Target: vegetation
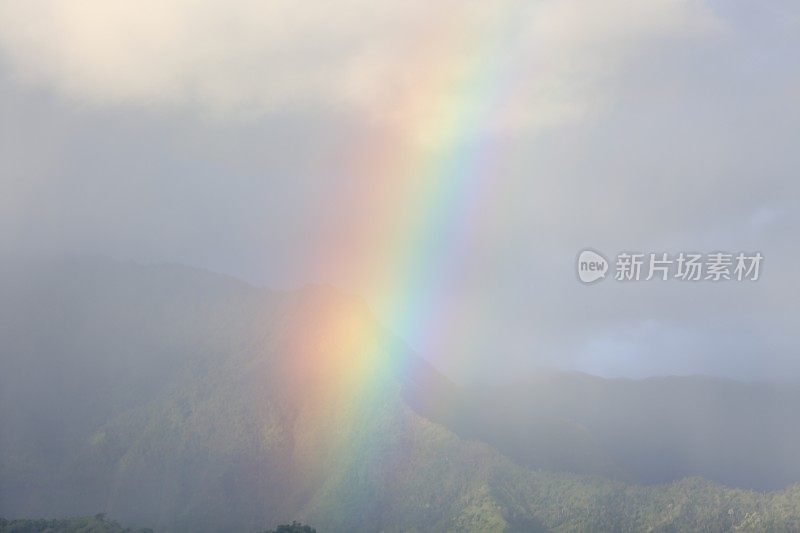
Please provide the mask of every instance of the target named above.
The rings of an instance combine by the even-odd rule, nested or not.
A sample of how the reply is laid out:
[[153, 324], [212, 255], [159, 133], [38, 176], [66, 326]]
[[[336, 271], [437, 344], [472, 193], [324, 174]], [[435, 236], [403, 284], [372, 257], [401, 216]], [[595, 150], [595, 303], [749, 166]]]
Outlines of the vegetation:
[[269, 530], [263, 533], [316, 533], [316, 529], [313, 528], [307, 525], [303, 525], [295, 521], [290, 524], [286, 525], [279, 525], [275, 530]]
[[[800, 531], [800, 486], [769, 492], [735, 489], [694, 477], [658, 485], [635, 484], [620, 477], [547, 471], [509, 443], [543, 450], [533, 430], [519, 434], [489, 423], [489, 413], [467, 433], [465, 424], [424, 412], [415, 401], [437, 377], [421, 363], [412, 379], [389, 368], [369, 373], [369, 384], [337, 392], [315, 369], [339, 365], [331, 375], [344, 375], [355, 366], [346, 358], [329, 357], [341, 339], [331, 338], [316, 316], [361, 316], [350, 301], [329, 291], [314, 290], [275, 295], [207, 274], [170, 267], [146, 269], [128, 264], [59, 271], [35, 294], [19, 293], [36, 289], [36, 282], [0, 288], [11, 309], [26, 309], [25, 313], [4, 312], [4, 345], [9, 347], [0, 362], [0, 513], [6, 516], [79, 516], [86, 509], [107, 509], [123, 523], [148, 525], [159, 531], [255, 531], [297, 516], [325, 531]], [[49, 521], [1, 521], [0, 531], [127, 531], [101, 515], [91, 518]], [[599, 456], [590, 452], [592, 441], [573, 427], [556, 426], [589, 465]], [[38, 324], [48, 324], [45, 338], [36, 336]], [[798, 457], [789, 439], [785, 456]], [[418, 392], [407, 383], [428, 383]], [[503, 433], [492, 440], [489, 430]]]
[[64, 519], [23, 519], [7, 520], [0, 517], [0, 533], [152, 533], [151, 529], [136, 529], [124, 528], [114, 521], [107, 519], [104, 514], [98, 514], [94, 516]]
[[517, 463], [534, 468], [604, 476], [644, 484], [662, 484], [695, 475], [730, 486], [765, 491], [781, 489], [800, 480], [800, 416], [796, 407], [800, 402], [800, 386], [787, 384], [749, 383], [703, 377], [666, 377], [643, 380], [611, 380], [575, 373], [551, 373], [527, 382], [499, 387], [458, 387], [439, 384], [432, 393], [429, 379], [424, 395], [415, 391], [405, 396], [418, 413], [452, 430], [463, 438], [484, 441]]

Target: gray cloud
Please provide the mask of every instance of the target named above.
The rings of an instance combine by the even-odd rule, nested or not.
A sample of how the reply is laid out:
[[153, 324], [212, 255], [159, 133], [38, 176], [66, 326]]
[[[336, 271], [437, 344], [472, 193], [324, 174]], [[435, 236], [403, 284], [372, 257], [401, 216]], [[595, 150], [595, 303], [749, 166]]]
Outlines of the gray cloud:
[[[419, 292], [435, 322], [438, 335], [410, 341], [455, 378], [502, 377], [547, 364], [619, 376], [699, 372], [757, 379], [800, 377], [796, 275], [800, 155], [793, 146], [799, 124], [798, 9], [789, 3], [771, 3], [631, 2], [586, 3], [565, 0], [539, 3], [517, 37], [494, 44], [514, 76], [480, 146], [491, 156], [478, 176], [471, 214], [451, 219], [447, 253], [408, 291]], [[467, 28], [503, 12], [468, 2], [453, 2], [435, 14], [422, 3], [388, 4], [345, 2], [332, 11], [306, 12], [291, 4], [244, 3], [234, 10], [209, 2], [196, 9], [179, 2], [160, 2], [134, 14], [114, 2], [94, 19], [65, 3], [2, 4], [0, 40], [3, 56], [0, 137], [0, 243], [5, 250], [96, 252], [145, 261], [178, 261], [238, 275], [255, 283], [283, 287], [326, 281], [368, 297], [374, 287], [362, 285], [353, 265], [372, 270], [385, 263], [387, 235], [369, 225], [377, 210], [360, 192], [392, 178], [359, 171], [359, 152], [373, 147], [364, 140], [384, 137], [389, 144], [411, 119], [389, 103], [413, 93], [417, 64], [407, 57], [426, 19], [439, 20], [451, 8]], [[586, 245], [603, 251], [760, 250], [766, 256], [763, 279], [754, 284], [604, 283], [586, 288], [575, 280], [573, 260]], [[456, 63], [470, 64], [469, 48], [455, 48]], [[413, 138], [435, 152], [443, 140]]]

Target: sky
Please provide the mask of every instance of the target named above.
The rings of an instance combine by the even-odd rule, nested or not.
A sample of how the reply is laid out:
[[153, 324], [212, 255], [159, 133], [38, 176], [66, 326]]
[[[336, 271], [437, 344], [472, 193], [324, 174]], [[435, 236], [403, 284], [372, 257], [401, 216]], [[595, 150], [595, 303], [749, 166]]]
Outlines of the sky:
[[[800, 7], [793, 1], [595, 0], [498, 1], [344, 0], [309, 5], [291, 1], [83, 0], [73, 2], [0, 0], [0, 246], [5, 253], [91, 253], [147, 263], [178, 262], [236, 276], [260, 286], [285, 289], [329, 283], [364, 299], [382, 320], [454, 380], [512, 379], [550, 367], [629, 377], [698, 373], [752, 380], [800, 378], [800, 282], [796, 273], [800, 229], [797, 134], [800, 124]], [[765, 256], [760, 280], [748, 283], [615, 282], [611, 278], [587, 287], [576, 280], [575, 257], [587, 247], [613, 258], [618, 252], [759, 251]]]

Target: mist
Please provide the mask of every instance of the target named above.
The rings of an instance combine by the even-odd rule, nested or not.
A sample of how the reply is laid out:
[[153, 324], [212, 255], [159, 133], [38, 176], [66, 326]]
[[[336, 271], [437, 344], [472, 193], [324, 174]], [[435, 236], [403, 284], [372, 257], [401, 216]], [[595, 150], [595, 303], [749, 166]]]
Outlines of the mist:
[[[152, 1], [133, 7], [123, 2], [0, 1], [0, 437], [0, 516], [63, 517], [106, 512], [127, 524], [164, 530], [257, 530], [300, 517], [335, 530], [418, 529], [531, 530], [592, 525], [619, 530], [707, 527], [708, 522], [633, 521], [623, 509], [667, 505], [694, 478], [719, 499], [703, 508], [730, 528], [785, 499], [795, 505], [800, 468], [796, 407], [800, 392], [798, 171], [800, 8], [794, 2], [570, 0], [492, 4], [457, 0], [438, 3], [346, 0], [310, 8], [287, 2]], [[763, 255], [757, 280], [658, 280], [619, 281], [615, 260], [623, 253], [667, 255], [720, 253]], [[617, 493], [609, 523], [574, 502], [547, 501], [549, 485]], [[452, 482], [430, 517], [412, 502], [415, 483], [434, 494], [441, 486], [419, 472], [421, 464]], [[603, 280], [583, 284], [576, 274], [576, 258], [583, 249], [599, 252], [611, 265]], [[350, 447], [369, 455], [374, 477], [334, 454]], [[467, 512], [453, 502], [497, 504], [503, 513]], [[762, 527], [792, 527], [788, 517], [764, 511]], [[552, 509], [575, 509], [567, 519]]]

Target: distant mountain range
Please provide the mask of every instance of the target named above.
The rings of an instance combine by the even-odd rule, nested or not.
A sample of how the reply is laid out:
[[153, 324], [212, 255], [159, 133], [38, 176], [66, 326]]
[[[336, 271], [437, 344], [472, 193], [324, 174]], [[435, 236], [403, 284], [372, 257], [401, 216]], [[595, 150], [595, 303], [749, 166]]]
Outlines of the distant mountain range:
[[[7, 518], [77, 516], [103, 512], [124, 523], [164, 531], [255, 531], [297, 519], [314, 525], [319, 531], [468, 530], [474, 531], [771, 529], [800, 530], [800, 486], [785, 488], [800, 480], [800, 388], [741, 383], [698, 377], [641, 380], [606, 380], [579, 374], [553, 374], [511, 386], [464, 387], [454, 384], [380, 328], [363, 303], [326, 286], [274, 293], [224, 276], [181, 266], [142, 266], [93, 258], [40, 262], [3, 261], [0, 274], [0, 515]], [[764, 494], [747, 489], [782, 489]]]
[[[456, 387], [449, 385], [441, 389], [427, 387], [426, 394], [409, 395], [409, 400], [417, 412], [447, 427], [462, 437], [487, 442], [520, 464], [550, 470], [603, 475], [623, 480], [650, 484], [668, 482], [691, 476], [700, 476], [731, 486], [761, 490], [781, 489], [800, 480], [800, 387], [785, 384], [747, 383], [707, 377], [660, 377], [641, 380], [605, 379], [578, 373], [552, 373], [511, 385], [488, 387]], [[441, 410], [441, 396], [451, 394], [446, 404], [456, 408]]]

